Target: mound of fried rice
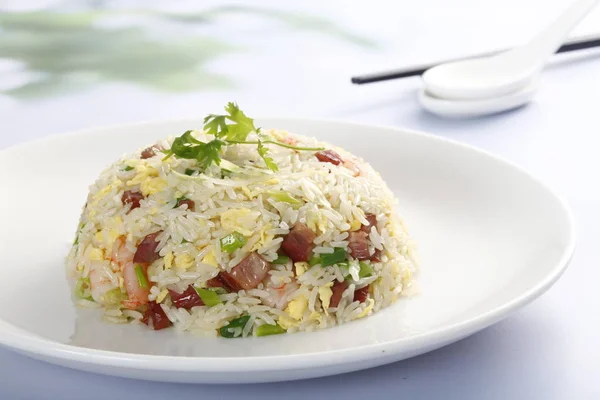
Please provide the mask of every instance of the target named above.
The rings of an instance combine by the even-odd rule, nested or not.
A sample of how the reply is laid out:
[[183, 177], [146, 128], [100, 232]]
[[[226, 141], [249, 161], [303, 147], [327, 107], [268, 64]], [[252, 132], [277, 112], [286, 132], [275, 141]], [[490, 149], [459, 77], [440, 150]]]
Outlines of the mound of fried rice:
[[[241, 337], [321, 329], [366, 317], [391, 304], [410, 291], [416, 266], [412, 243], [398, 214], [396, 199], [378, 173], [366, 162], [338, 147], [284, 131], [270, 130], [267, 134], [282, 142], [297, 145], [325, 147], [324, 151], [314, 152], [271, 146], [270, 154], [278, 166], [277, 173], [265, 168], [255, 149], [241, 145], [229, 146], [223, 153], [223, 162], [200, 171], [195, 160], [166, 158], [161, 150], [170, 148], [173, 139], [167, 139], [123, 157], [105, 170], [91, 187], [67, 261], [67, 269], [76, 302], [79, 306], [102, 308], [104, 320], [116, 323], [146, 323], [150, 329], [173, 328], [199, 335]], [[196, 138], [206, 140], [204, 132], [194, 132]]]

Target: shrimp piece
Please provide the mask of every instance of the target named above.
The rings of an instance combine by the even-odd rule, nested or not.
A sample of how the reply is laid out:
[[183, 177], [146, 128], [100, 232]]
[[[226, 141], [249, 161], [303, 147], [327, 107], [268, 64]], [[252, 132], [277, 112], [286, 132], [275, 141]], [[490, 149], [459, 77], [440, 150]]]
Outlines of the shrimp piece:
[[294, 281], [275, 287], [269, 287], [266, 289], [271, 295], [269, 298], [263, 299], [263, 303], [271, 307], [275, 307], [281, 310], [285, 309], [289, 301], [288, 296], [299, 288], [298, 284]]
[[118, 236], [112, 246], [111, 258], [111, 262], [114, 272], [122, 271], [125, 264], [129, 262], [133, 262], [134, 255], [135, 253], [128, 249], [126, 245], [126, 236]]
[[[135, 270], [135, 265], [132, 261], [124, 265], [123, 275], [126, 291], [127, 291], [128, 299], [122, 302], [126, 308], [133, 309], [148, 303], [149, 288], [144, 288], [140, 286], [137, 277]], [[140, 266], [145, 276], [147, 274], [145, 266]]]
[[355, 162], [354, 162], [350, 160], [345, 160], [343, 163], [343, 164], [347, 169], [351, 171], [353, 176], [355, 177], [359, 177], [357, 176], [362, 175], [362, 171]]
[[286, 136], [282, 138], [281, 137], [280, 142], [290, 145], [295, 146], [299, 145], [298, 144], [298, 140], [295, 138], [291, 136]]
[[[113, 266], [117, 266], [122, 273], [125, 287], [127, 293], [128, 299], [123, 301], [123, 305], [127, 308], [131, 309], [135, 309], [140, 306], [148, 303], [149, 288], [144, 288], [140, 286], [137, 277], [133, 260], [135, 253], [127, 248], [125, 236], [120, 236], [115, 241], [113, 245], [111, 259]], [[140, 264], [143, 274], [147, 274], [147, 268]]]
[[90, 285], [90, 289], [91, 295], [94, 301], [100, 304], [106, 304], [106, 299], [105, 294], [109, 291], [118, 287], [101, 265], [97, 267], [92, 269], [91, 268], [89, 273]]

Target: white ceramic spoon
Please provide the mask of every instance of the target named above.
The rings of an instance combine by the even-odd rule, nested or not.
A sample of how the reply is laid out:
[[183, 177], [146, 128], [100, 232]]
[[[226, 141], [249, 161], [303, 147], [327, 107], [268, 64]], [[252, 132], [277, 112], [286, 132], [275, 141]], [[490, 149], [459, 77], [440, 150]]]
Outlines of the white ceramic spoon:
[[427, 92], [436, 97], [448, 100], [467, 100], [493, 98], [506, 95], [521, 90], [529, 83], [535, 80], [546, 61], [560, 46], [567, 35], [576, 24], [597, 4], [598, 0], [578, 0], [571, 5], [557, 20], [533, 39], [528, 44], [491, 57], [454, 62], [434, 67], [424, 73], [423, 78]]
[[493, 98], [474, 100], [449, 100], [433, 96], [424, 89], [419, 92], [419, 100], [422, 106], [428, 111], [439, 116], [450, 118], [471, 118], [479, 116], [497, 113], [517, 108], [531, 101], [537, 91], [538, 83], [537, 79], [527, 84], [524, 88], [515, 92]]

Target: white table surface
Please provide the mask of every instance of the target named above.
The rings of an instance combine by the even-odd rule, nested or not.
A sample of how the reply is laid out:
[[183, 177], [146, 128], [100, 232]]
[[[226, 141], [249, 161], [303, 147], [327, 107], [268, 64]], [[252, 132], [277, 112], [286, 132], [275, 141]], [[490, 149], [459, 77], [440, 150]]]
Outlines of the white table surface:
[[[244, 49], [211, 60], [205, 67], [228, 77], [235, 83], [226, 88], [166, 92], [125, 82], [103, 81], [80, 90], [72, 83], [43, 96], [23, 97], [0, 93], [0, 148], [69, 130], [132, 121], [199, 115], [218, 110], [228, 100], [238, 101], [249, 115], [288, 115], [335, 118], [411, 128], [473, 144], [518, 163], [555, 188], [570, 203], [577, 221], [578, 247], [571, 266], [555, 286], [537, 301], [483, 332], [428, 354], [382, 367], [339, 376], [287, 383], [228, 386], [162, 384], [108, 377], [71, 370], [36, 361], [0, 347], [0, 399], [161, 399], [240, 398], [249, 399], [282, 398], [291, 399], [316, 398], [575, 399], [600, 398], [600, 297], [597, 289], [600, 278], [600, 193], [598, 180], [600, 136], [600, 49], [557, 57], [544, 73], [540, 91], [532, 104], [516, 111], [474, 120], [444, 120], [420, 110], [415, 98], [420, 81], [416, 78], [358, 87], [348, 83], [351, 75], [522, 43], [566, 7], [570, 0], [456, 0], [382, 1], [357, 2], [316, 0], [299, 2], [256, 1], [252, 6], [281, 9], [323, 18], [341, 28], [342, 35], [318, 32], [314, 25], [305, 29], [292, 29], [284, 23], [242, 13], [229, 14], [199, 31], [227, 40]], [[36, 75], [19, 62], [0, 58], [0, 92], [20, 85]], [[77, 10], [76, 2], [11, 0], [0, 7], [20, 11], [37, 7], [60, 7]], [[574, 34], [600, 33], [600, 8], [582, 22]], [[131, 16], [115, 17], [103, 22], [108, 29], [140, 23]], [[183, 12], [199, 6], [190, 1], [181, 1], [167, 7]], [[145, 5], [165, 9], [167, 2], [149, 1]], [[136, 1], [120, 1], [121, 8], [136, 8]], [[0, 53], [4, 36], [0, 29]], [[348, 32], [360, 39], [348, 40]]]

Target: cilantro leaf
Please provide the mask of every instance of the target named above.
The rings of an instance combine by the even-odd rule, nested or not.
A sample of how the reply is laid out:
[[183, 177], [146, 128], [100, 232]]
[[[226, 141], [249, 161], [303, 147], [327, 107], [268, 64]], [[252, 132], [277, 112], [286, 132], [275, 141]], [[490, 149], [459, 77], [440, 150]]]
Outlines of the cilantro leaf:
[[193, 159], [197, 158], [198, 149], [198, 145], [202, 145], [204, 142], [199, 141], [192, 136], [192, 131], [186, 131], [182, 136], [178, 137], [174, 140], [169, 153], [166, 158], [170, 157], [171, 155], [175, 155], [180, 158], [189, 159]]
[[277, 172], [278, 171], [278, 167], [273, 160], [273, 158], [267, 155], [267, 154], [269, 150], [266, 146], [265, 147], [262, 141], [259, 141], [257, 146], [257, 150], [259, 154], [264, 161], [267, 167], [268, 168], [273, 171]]
[[220, 138], [226, 135], [228, 131], [228, 127], [226, 121], [226, 115], [219, 115], [211, 114], [204, 118], [204, 131], [208, 134], [212, 135], [218, 138]]
[[254, 120], [246, 116], [235, 103], [229, 102], [225, 108], [226, 112], [229, 114], [227, 118], [235, 123], [228, 125], [228, 131], [226, 135], [227, 140], [238, 141], [242, 141], [246, 140], [249, 134], [254, 131], [258, 131], [254, 124]]
[[[268, 155], [269, 149], [264, 145], [271, 144], [300, 151], [319, 151], [324, 149], [320, 147], [301, 147], [276, 141], [265, 135], [261, 134], [260, 128], [255, 127], [254, 120], [243, 113], [235, 103], [229, 102], [225, 108], [226, 114], [222, 115], [210, 114], [203, 119], [204, 124], [203, 128], [205, 133], [214, 137], [211, 141], [205, 143], [195, 138], [191, 130], [174, 139], [170, 149], [164, 151], [165, 155], [163, 161], [173, 156], [184, 159], [195, 159], [199, 165], [199, 174], [213, 163], [221, 165], [221, 152], [223, 147], [237, 144], [256, 145], [258, 154], [264, 161], [267, 168], [273, 171], [278, 171], [278, 168], [272, 157]], [[248, 137], [253, 131], [258, 135], [257, 140], [247, 141]], [[187, 169], [186, 174], [191, 174], [195, 170]]]
[[215, 139], [205, 144], [201, 145], [195, 158], [203, 169], [208, 168], [213, 162], [218, 165], [220, 164], [220, 152], [222, 148], [226, 143], [218, 139]]

